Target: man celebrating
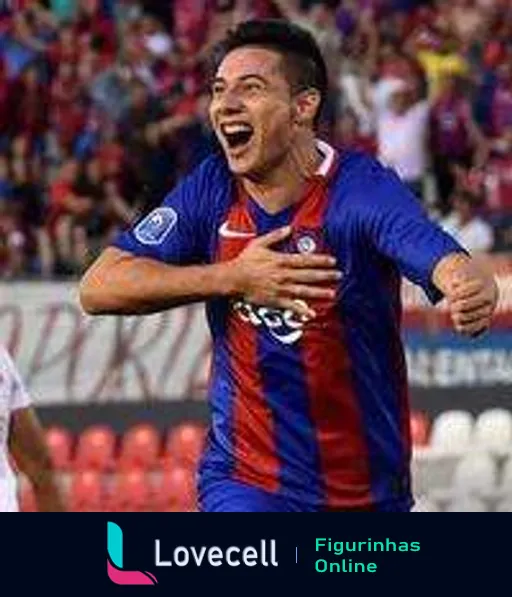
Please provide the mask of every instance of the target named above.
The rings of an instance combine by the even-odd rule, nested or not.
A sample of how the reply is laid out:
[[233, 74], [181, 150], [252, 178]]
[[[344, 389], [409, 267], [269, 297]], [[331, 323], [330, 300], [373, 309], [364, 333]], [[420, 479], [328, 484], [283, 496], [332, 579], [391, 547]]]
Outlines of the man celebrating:
[[496, 285], [449, 236], [426, 218], [415, 198], [394, 174], [369, 157], [356, 153], [339, 153], [315, 137], [315, 127], [328, 88], [325, 64], [312, 36], [291, 23], [277, 21], [254, 21], [241, 24], [217, 49], [209, 115], [224, 154], [212, 156], [165, 198], [164, 202], [105, 251], [85, 276], [80, 287], [82, 306], [91, 314], [147, 314], [195, 301], [205, 301], [213, 343], [213, 364], [210, 388], [211, 427], [200, 470], [199, 493], [203, 511], [407, 511], [411, 508], [409, 418], [405, 365], [400, 336], [400, 274], [421, 285], [434, 302], [446, 295], [456, 330], [474, 336], [488, 329], [497, 300]]

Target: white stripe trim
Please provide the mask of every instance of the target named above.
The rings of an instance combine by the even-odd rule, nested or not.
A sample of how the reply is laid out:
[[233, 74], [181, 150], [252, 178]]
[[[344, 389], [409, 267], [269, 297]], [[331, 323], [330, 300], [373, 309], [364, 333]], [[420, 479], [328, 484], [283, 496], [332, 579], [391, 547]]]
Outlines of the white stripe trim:
[[327, 143], [321, 140], [317, 139], [316, 142], [317, 149], [324, 155], [324, 158], [316, 173], [318, 175], [325, 177], [329, 172], [333, 164], [335, 157], [336, 153], [334, 148]]

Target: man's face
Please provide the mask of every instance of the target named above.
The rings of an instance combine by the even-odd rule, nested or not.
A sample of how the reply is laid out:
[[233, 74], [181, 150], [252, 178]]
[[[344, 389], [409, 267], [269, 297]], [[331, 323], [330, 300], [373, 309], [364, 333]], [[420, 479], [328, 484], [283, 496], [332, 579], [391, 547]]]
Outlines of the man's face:
[[212, 124], [226, 156], [231, 170], [237, 175], [254, 176], [261, 176], [283, 161], [290, 150], [296, 130], [294, 123], [294, 102], [289, 85], [281, 67], [281, 57], [277, 53], [267, 49], [247, 47], [237, 49], [229, 53], [219, 66], [212, 88], [212, 97], [209, 111]]

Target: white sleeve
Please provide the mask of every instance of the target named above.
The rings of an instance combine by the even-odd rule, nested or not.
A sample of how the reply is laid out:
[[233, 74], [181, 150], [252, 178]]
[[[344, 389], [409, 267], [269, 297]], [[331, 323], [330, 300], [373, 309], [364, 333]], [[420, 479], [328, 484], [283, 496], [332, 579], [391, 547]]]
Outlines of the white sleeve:
[[418, 113], [418, 118], [423, 128], [426, 128], [429, 122], [430, 110], [430, 106], [428, 102], [424, 100], [417, 103], [417, 107]]
[[492, 227], [487, 223], [482, 221], [480, 226], [478, 228], [478, 233], [474, 242], [473, 250], [476, 251], [487, 252], [491, 250], [493, 246], [494, 242], [494, 236]]
[[2, 346], [0, 349], [0, 382], [9, 397], [9, 408], [11, 412], [17, 410], [30, 406], [32, 402], [29, 394], [13, 361], [6, 349]]
[[402, 80], [393, 78], [386, 78], [380, 80], [371, 87], [371, 97], [374, 111], [377, 117], [386, 112], [390, 112], [390, 100], [394, 92], [403, 87], [404, 83]]
[[345, 100], [349, 108], [351, 108], [357, 116], [360, 129], [364, 134], [371, 134], [374, 129], [373, 117], [372, 110], [368, 109], [363, 100], [361, 88], [361, 83], [360, 78], [353, 74], [343, 74], [340, 78], [340, 85], [343, 91]]

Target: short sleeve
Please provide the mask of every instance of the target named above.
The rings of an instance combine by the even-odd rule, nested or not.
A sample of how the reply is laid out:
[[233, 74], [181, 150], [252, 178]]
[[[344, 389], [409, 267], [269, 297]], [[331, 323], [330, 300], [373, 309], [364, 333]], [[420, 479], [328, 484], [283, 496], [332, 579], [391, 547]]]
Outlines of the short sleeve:
[[112, 245], [141, 257], [146, 257], [173, 264], [182, 265], [202, 263], [207, 260], [207, 234], [211, 210], [208, 200], [209, 188], [207, 182], [211, 164], [204, 163], [175, 187], [165, 198], [162, 204], [133, 225], [130, 229], [119, 234]]
[[9, 411], [13, 411], [29, 407], [32, 402], [29, 394], [13, 361], [6, 349], [2, 347], [0, 350], [0, 384], [2, 393], [5, 393], [8, 397]]
[[365, 201], [363, 225], [371, 241], [378, 251], [395, 262], [401, 274], [422, 288], [433, 303], [437, 302], [442, 298], [442, 294], [432, 282], [432, 276], [436, 265], [443, 257], [456, 252], [466, 252], [454, 238], [447, 233], [438, 225], [430, 220], [414, 194], [403, 184], [395, 173], [379, 166], [374, 167], [371, 200]]

